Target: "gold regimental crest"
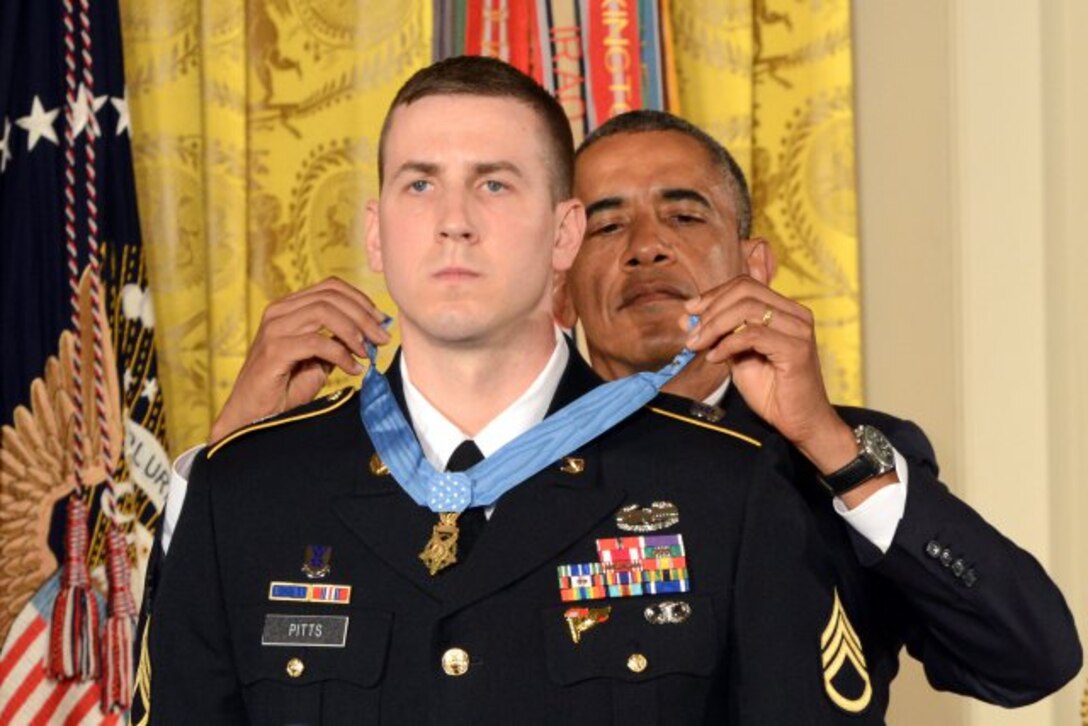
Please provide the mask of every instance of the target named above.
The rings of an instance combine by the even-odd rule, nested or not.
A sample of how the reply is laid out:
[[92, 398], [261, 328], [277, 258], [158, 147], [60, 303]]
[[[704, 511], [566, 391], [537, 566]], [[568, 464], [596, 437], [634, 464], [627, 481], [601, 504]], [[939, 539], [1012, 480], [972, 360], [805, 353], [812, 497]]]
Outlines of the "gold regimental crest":
[[385, 463], [381, 459], [377, 453], [373, 453], [369, 461], [369, 468], [371, 473], [376, 476], [386, 476], [390, 475], [390, 471]]
[[583, 458], [568, 456], [563, 459], [559, 470], [566, 474], [577, 475], [583, 473], [585, 469], [585, 462]]
[[[869, 704], [873, 694], [860, 639], [850, 622], [846, 612], [842, 605], [836, 588], [834, 592], [834, 600], [831, 614], [827, 625], [821, 636], [821, 649], [823, 677], [825, 690], [830, 699], [839, 707], [849, 713], [861, 713]], [[849, 673], [848, 668], [852, 668], [863, 686], [859, 695], [853, 696], [842, 693], [834, 680], [843, 673]]]

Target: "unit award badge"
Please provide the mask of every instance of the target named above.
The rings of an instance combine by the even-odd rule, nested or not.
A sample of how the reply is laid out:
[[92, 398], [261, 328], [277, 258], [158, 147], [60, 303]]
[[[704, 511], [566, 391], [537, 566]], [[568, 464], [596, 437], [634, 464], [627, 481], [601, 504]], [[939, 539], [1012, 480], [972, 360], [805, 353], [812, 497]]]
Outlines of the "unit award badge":
[[321, 579], [328, 575], [331, 570], [331, 561], [332, 547], [328, 545], [307, 545], [305, 549], [305, 556], [301, 571], [310, 579]]

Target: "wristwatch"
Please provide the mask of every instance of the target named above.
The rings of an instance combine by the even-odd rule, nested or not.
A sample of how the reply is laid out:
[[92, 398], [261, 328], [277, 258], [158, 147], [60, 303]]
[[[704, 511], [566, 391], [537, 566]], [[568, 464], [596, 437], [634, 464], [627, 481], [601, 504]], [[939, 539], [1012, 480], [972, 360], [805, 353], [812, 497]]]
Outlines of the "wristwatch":
[[889, 441], [877, 428], [867, 425], [860, 425], [854, 429], [854, 434], [859, 450], [858, 456], [846, 465], [833, 473], [820, 477], [822, 482], [832, 494], [839, 496], [859, 486], [872, 478], [878, 477], [894, 469], [895, 465], [894, 451]]

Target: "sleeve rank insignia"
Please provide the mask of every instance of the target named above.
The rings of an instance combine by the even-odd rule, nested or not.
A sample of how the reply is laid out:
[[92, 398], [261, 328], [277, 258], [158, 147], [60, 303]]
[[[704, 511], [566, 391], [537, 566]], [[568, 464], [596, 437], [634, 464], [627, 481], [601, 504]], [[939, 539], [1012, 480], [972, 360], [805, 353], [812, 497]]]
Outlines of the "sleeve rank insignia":
[[870, 703], [872, 690], [860, 639], [853, 627], [841, 602], [836, 587], [832, 610], [829, 620], [821, 636], [821, 656], [825, 691], [832, 702], [844, 711], [854, 714], [862, 712]]

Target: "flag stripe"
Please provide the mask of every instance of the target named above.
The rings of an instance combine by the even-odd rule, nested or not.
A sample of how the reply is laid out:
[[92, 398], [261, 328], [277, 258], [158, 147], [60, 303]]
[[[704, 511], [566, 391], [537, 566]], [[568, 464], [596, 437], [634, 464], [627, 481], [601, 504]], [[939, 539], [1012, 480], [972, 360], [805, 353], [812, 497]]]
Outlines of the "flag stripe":
[[15, 714], [27, 700], [29, 696], [44, 678], [45, 673], [42, 664], [38, 663], [36, 667], [32, 667], [28, 675], [14, 691], [0, 714], [0, 723], [6, 724], [13, 723]]
[[48, 696], [41, 705], [34, 717], [32, 723], [37, 724], [47, 724], [71, 689], [77, 683], [74, 681], [68, 681], [53, 685], [48, 691]]
[[35, 618], [31, 624], [18, 639], [0, 664], [0, 682], [6, 681], [11, 672], [35, 639], [45, 630], [46, 625], [44, 620], [40, 618]]
[[89, 712], [93, 708], [97, 705], [99, 698], [99, 689], [95, 688], [90, 688], [83, 696], [68, 715], [64, 722], [64, 726], [77, 726]]

